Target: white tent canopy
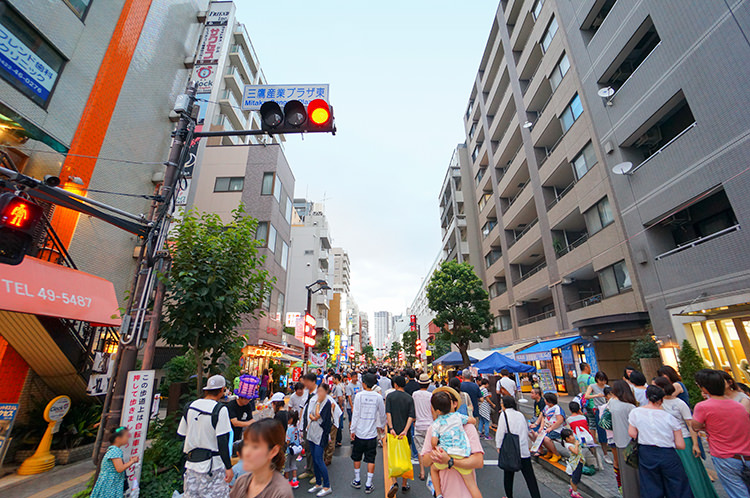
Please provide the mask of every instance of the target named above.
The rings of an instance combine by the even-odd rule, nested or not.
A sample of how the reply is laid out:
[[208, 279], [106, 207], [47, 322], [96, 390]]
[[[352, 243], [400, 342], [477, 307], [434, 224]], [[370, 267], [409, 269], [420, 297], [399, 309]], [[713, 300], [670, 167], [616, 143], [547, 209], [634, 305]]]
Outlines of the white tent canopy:
[[466, 351], [470, 357], [473, 357], [480, 361], [484, 359], [493, 353], [494, 351], [490, 350], [475, 349], [471, 350]]

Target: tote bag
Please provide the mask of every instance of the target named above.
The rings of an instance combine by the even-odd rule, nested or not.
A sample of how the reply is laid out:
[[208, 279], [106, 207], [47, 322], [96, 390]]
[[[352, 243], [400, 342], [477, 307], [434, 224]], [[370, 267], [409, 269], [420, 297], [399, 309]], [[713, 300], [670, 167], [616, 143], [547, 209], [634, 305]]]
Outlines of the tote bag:
[[511, 433], [510, 430], [508, 420], [507, 413], [503, 411], [506, 427], [506, 433], [504, 434], [502, 443], [499, 451], [498, 462], [498, 466], [505, 471], [514, 472], [521, 470], [521, 460], [519, 436]]

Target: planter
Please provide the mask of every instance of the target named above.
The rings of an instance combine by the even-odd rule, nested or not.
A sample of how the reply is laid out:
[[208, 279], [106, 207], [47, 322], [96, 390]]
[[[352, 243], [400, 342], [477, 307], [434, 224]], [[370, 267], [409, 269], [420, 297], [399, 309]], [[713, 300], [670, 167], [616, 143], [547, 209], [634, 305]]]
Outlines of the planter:
[[657, 371], [663, 364], [660, 358], [641, 358], [640, 360], [642, 372], [650, 384], [650, 379], [651, 379], [657, 376]]
[[[90, 458], [94, 450], [95, 443], [91, 443], [89, 444], [69, 449], [57, 450], [51, 450], [51, 452], [55, 457], [55, 465], [64, 465]], [[34, 454], [35, 450], [20, 450], [15, 453], [14, 461], [17, 463], [21, 463]]]

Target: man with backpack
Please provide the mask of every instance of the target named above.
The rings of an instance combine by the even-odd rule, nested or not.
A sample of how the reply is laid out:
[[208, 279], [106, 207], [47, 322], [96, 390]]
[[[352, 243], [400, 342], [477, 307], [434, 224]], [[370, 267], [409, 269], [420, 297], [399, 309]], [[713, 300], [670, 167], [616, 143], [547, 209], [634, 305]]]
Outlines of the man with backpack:
[[204, 397], [192, 402], [185, 408], [185, 412], [180, 422], [177, 432], [184, 440], [183, 451], [186, 455], [183, 498], [229, 498], [229, 483], [233, 479], [233, 474], [229, 448], [229, 440], [232, 429], [227, 408], [219, 402], [224, 396], [226, 381], [220, 374], [209, 378], [204, 389]]

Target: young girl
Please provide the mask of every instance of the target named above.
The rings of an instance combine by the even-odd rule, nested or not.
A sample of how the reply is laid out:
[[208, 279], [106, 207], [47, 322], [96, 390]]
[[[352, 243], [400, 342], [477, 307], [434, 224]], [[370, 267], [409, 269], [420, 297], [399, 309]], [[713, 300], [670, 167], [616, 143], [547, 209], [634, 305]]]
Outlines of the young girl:
[[492, 439], [490, 435], [491, 417], [491, 412], [494, 410], [495, 406], [491, 399], [491, 396], [489, 390], [489, 383], [488, 379], [482, 379], [480, 389], [481, 395], [479, 407], [480, 420], [478, 429], [481, 437], [483, 434], [485, 439], [490, 440]]
[[570, 494], [572, 498], [583, 498], [577, 491], [577, 486], [581, 479], [583, 467], [583, 461], [581, 447], [579, 442], [571, 430], [566, 428], [561, 431], [561, 437], [565, 447], [571, 454], [566, 467], [566, 473], [571, 476]]
[[[431, 426], [432, 434], [431, 444], [433, 449], [441, 448], [454, 460], [464, 459], [470, 456], [471, 452], [469, 440], [463, 426], [468, 423], [476, 424], [475, 418], [452, 411], [453, 396], [447, 392], [439, 392], [432, 395], [431, 401], [433, 416], [435, 420]], [[470, 470], [453, 467], [461, 476], [472, 498], [483, 498], [476, 482], [475, 475]], [[431, 468], [431, 478], [435, 491], [436, 498], [443, 498], [440, 482], [439, 471], [448, 468], [448, 464], [434, 463]]]
[[129, 430], [125, 427], [119, 427], [113, 431], [110, 440], [110, 445], [102, 461], [100, 473], [91, 494], [91, 498], [121, 498], [123, 495], [125, 475], [125, 471], [134, 464], [138, 462], [138, 457], [133, 457], [126, 463], [123, 462], [123, 454], [122, 447], [126, 445], [130, 438]]
[[288, 480], [291, 487], [295, 489], [299, 487], [299, 482], [297, 478], [297, 473], [295, 451], [301, 452], [301, 442], [299, 436], [299, 431], [297, 426], [299, 419], [299, 414], [295, 411], [290, 411], [286, 433], [286, 440], [287, 456], [284, 470], [285, 476]]

